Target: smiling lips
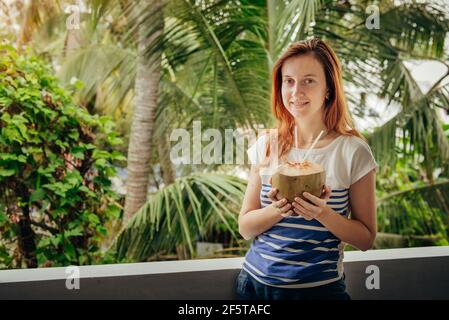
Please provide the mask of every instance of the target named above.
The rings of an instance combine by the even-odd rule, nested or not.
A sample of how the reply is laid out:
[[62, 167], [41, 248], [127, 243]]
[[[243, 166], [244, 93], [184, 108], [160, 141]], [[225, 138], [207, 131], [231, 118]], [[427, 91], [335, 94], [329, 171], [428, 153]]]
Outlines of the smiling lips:
[[291, 102], [290, 104], [294, 106], [295, 107], [301, 107], [306, 105], [310, 102], [308, 101], [300, 101], [298, 102]]

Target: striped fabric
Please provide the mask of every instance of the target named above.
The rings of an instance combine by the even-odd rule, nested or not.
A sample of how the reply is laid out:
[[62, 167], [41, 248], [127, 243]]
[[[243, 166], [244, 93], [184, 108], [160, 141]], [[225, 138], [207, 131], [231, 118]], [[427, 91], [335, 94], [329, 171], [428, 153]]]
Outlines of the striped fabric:
[[[245, 257], [243, 268], [257, 280], [264, 284], [277, 287], [290, 288], [302, 288], [318, 286], [337, 281], [342, 275], [343, 243], [330, 232], [317, 220], [308, 221], [302, 217], [295, 216], [282, 219], [270, 229], [256, 237]], [[327, 205], [343, 216], [347, 216], [349, 211], [349, 189], [333, 189]], [[270, 184], [263, 184], [260, 196], [261, 207], [265, 207], [271, 204], [271, 200], [266, 195], [271, 188]]]

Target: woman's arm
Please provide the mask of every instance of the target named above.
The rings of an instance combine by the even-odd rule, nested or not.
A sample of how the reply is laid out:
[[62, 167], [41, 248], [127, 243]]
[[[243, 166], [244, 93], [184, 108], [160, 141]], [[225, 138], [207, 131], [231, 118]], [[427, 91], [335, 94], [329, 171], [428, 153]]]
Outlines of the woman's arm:
[[238, 221], [239, 227], [239, 232], [246, 241], [262, 233], [270, 228], [282, 219], [283, 219], [282, 213], [287, 213], [291, 207], [291, 205], [287, 203], [286, 199], [282, 199], [268, 206], [261, 209], [260, 206], [260, 200], [261, 180], [258, 167], [254, 165], [252, 165], [244, 198]]
[[303, 195], [316, 204], [312, 205], [300, 199], [298, 201], [300, 205], [294, 204], [295, 212], [301, 214], [308, 219], [316, 219], [339, 239], [363, 251], [365, 251], [371, 248], [375, 239], [377, 230], [375, 191], [375, 171], [373, 170], [358, 181], [350, 186], [349, 194], [351, 210], [351, 219], [345, 218], [327, 206], [323, 200], [311, 195]]

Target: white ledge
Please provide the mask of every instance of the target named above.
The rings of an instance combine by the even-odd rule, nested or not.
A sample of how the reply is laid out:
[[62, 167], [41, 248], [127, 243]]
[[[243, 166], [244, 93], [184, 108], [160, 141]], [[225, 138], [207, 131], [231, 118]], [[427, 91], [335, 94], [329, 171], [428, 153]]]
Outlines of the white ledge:
[[449, 246], [434, 246], [430, 247], [401, 248], [397, 249], [387, 249], [369, 250], [364, 252], [360, 251], [348, 251], [344, 253], [344, 262], [370, 261], [379, 260], [395, 260], [402, 259], [419, 258], [434, 257], [449, 256]]
[[[240, 269], [245, 258], [239, 258], [203, 259], [194, 260], [155, 262], [120, 264], [79, 266], [79, 278], [119, 277], [117, 276], [133, 276], [149, 274], [160, 274], [189, 272], [208, 271], [232, 269]], [[440, 246], [438, 247], [423, 247], [398, 249], [370, 250], [365, 252], [357, 251], [349, 251], [344, 253], [344, 263], [355, 262], [419, 258], [449, 256], [449, 246]], [[71, 273], [66, 267], [59, 267], [57, 268], [23, 269], [7, 270], [0, 271], [0, 283], [22, 282], [66, 279]]]

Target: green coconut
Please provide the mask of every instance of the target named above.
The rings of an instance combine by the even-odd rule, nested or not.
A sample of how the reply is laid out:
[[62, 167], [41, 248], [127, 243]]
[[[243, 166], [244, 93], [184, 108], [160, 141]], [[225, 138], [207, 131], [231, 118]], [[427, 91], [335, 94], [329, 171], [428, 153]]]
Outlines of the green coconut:
[[289, 202], [293, 202], [295, 197], [299, 197], [307, 201], [308, 201], [303, 195], [304, 191], [316, 196], [321, 197], [325, 183], [325, 176], [326, 176], [324, 168], [318, 164], [306, 161], [301, 163], [293, 163], [289, 162], [280, 166], [272, 176], [272, 186], [278, 190], [277, 198], [279, 199], [286, 198]]

